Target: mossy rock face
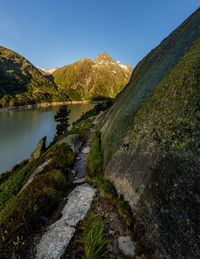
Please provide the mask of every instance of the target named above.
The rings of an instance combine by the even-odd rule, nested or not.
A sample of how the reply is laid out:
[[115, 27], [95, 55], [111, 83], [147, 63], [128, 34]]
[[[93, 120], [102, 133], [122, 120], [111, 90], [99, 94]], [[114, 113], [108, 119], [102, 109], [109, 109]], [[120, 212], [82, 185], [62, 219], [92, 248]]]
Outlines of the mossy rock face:
[[200, 187], [200, 163], [199, 133], [200, 123], [200, 41], [200, 10], [198, 10], [190, 17], [157, 47], [148, 54], [137, 66], [134, 70], [128, 85], [117, 97], [115, 102], [105, 117], [101, 130], [102, 134], [102, 144], [104, 155], [104, 165], [107, 177], [112, 180], [118, 192], [123, 195], [130, 205], [136, 220], [135, 229], [144, 241], [145, 246], [150, 249], [152, 258], [168, 257], [177, 258], [195, 258], [200, 253], [198, 238], [200, 231], [198, 220], [200, 208], [200, 195], [199, 191]]

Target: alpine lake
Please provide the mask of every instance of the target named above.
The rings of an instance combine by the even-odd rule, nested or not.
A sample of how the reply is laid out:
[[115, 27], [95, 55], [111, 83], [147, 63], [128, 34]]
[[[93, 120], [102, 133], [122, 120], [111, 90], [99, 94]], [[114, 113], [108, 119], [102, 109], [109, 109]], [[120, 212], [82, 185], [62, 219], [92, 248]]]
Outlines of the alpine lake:
[[[7, 170], [19, 161], [28, 158], [33, 151], [36, 147], [39, 140], [45, 136], [47, 136], [46, 145], [48, 145], [53, 139], [56, 133], [56, 123], [54, 119], [54, 115], [60, 107], [58, 106], [49, 106], [45, 107], [28, 109], [23, 108], [21, 109], [9, 110], [0, 112], [0, 174]], [[70, 114], [70, 124], [78, 119], [79, 119], [82, 114], [89, 110], [93, 108], [95, 104], [91, 103], [80, 103], [78, 104], [69, 104], [67, 105], [71, 111]]]

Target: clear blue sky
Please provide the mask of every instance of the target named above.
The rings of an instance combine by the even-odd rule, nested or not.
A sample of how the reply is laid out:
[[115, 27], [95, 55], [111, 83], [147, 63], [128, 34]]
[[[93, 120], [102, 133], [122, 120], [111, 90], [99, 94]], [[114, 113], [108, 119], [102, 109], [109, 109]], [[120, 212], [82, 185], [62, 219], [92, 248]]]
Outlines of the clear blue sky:
[[151, 49], [155, 47], [171, 32], [182, 22], [199, 7], [200, 2], [196, 0], [94, 0], [5, 0], [1, 0], [0, 7], [0, 45], [7, 47], [21, 54], [34, 64], [44, 68], [59, 67], [71, 63], [84, 57], [89, 57], [94, 60], [96, 55], [105, 51], [117, 61], [118, 60], [126, 64], [130, 64], [134, 67]]

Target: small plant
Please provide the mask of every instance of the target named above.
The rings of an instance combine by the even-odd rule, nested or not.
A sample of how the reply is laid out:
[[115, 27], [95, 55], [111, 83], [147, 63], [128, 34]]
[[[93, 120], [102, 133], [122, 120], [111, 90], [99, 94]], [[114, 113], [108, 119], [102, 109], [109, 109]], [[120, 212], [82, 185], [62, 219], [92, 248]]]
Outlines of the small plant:
[[84, 253], [84, 258], [87, 259], [91, 259], [96, 258], [94, 259], [108, 258], [108, 253], [109, 251], [105, 249], [106, 245], [110, 242], [110, 240], [105, 238], [103, 233], [104, 231], [104, 225], [99, 216], [93, 211], [91, 211], [87, 217], [87, 218], [83, 227], [84, 227], [83, 238], [82, 240]]
[[113, 184], [110, 180], [103, 177], [103, 173], [99, 173], [96, 178], [96, 183], [98, 187], [98, 191], [99, 190], [101, 195], [107, 198], [111, 198], [112, 200], [117, 198], [118, 197], [117, 192]]

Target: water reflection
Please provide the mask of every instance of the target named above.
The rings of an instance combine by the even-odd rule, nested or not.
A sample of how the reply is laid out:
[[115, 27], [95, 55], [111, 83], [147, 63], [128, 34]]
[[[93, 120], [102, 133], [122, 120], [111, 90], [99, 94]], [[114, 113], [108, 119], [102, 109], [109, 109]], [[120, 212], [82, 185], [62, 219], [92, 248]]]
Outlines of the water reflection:
[[[35, 148], [38, 142], [42, 137], [47, 136], [47, 145], [51, 142], [56, 132], [56, 125], [54, 119], [54, 115], [60, 106], [48, 106], [50, 107], [32, 109], [30, 110], [19, 110], [3, 112], [0, 113], [0, 173], [6, 170], [20, 160], [28, 158]], [[90, 109], [95, 105], [92, 104], [75, 104], [67, 106], [71, 109], [70, 122], [77, 120], [83, 112], [85, 112]]]

